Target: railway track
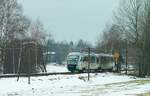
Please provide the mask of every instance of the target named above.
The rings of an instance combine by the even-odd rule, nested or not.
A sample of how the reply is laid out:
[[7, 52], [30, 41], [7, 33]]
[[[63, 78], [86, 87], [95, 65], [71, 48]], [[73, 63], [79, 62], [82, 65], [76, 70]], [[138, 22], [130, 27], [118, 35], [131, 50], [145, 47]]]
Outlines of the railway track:
[[[71, 75], [82, 74], [87, 73], [89, 72], [72, 72], [74, 73], [70, 72], [52, 72], [54, 73], [50, 72], [48, 73], [36, 73], [30, 74], [31, 77], [46, 76], [53, 75]], [[0, 75], [0, 78], [7, 78], [20, 77], [28, 77], [30, 75], [27, 74], [19, 74], [21, 75], [17, 74], [2, 74], [4, 75]], [[98, 71], [94, 72], [96, 71], [92, 71], [90, 73], [102, 73], [106, 71]], [[135, 71], [133, 70], [128, 70], [128, 72], [131, 71]], [[122, 70], [120, 71], [124, 71], [126, 70]]]
[[[81, 72], [83, 73], [79, 72], [73, 72], [75, 73], [69, 72], [56, 72], [54, 73], [36, 73], [28, 75], [29, 74], [19, 74], [21, 75], [17, 74], [6, 74], [0, 75], [0, 78], [7, 78], [20, 77], [28, 77], [29, 76], [34, 77], [43, 76], [56, 75], [73, 75], [80, 74], [89, 73], [87, 72]], [[92, 73], [101, 73], [99, 72], [89, 72]]]

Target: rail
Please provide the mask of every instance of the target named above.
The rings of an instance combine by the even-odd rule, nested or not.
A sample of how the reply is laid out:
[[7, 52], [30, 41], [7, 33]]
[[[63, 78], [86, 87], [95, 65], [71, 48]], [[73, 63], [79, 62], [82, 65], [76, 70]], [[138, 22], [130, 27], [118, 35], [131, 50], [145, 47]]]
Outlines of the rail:
[[[30, 74], [19, 74], [21, 75], [17, 74], [6, 74], [0, 75], [0, 78], [7, 78], [20, 77], [28, 77], [29, 76], [34, 77], [43, 76], [56, 75], [73, 75], [80, 74], [89, 73], [87, 72], [81, 72], [83, 73], [79, 72], [73, 72], [75, 73], [69, 72], [56, 72], [54, 73], [35, 73], [28, 75]], [[92, 73], [101, 73], [99, 72], [89, 72]]]

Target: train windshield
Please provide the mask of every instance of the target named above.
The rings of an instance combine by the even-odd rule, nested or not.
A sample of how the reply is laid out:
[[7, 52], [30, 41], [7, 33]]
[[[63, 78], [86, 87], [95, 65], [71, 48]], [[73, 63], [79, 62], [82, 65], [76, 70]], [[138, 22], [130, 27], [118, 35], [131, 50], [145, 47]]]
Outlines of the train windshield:
[[69, 55], [67, 59], [67, 64], [76, 64], [74, 65], [78, 64], [79, 58], [79, 56], [77, 55]]

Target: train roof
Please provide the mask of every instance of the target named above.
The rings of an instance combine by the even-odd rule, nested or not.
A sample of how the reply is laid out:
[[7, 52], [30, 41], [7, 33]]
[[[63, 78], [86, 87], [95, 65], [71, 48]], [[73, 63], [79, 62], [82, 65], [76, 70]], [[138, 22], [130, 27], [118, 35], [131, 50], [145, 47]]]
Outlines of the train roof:
[[[98, 54], [92, 53], [89, 55], [100, 57], [113, 57], [113, 55], [111, 54], [100, 53]], [[76, 52], [72, 52], [67, 55], [78, 55], [87, 56], [89, 54], [87, 53]]]
[[[67, 55], [78, 55], [87, 56], [88, 54], [87, 52], [83, 53], [79, 52], [72, 52]], [[94, 56], [98, 56], [94, 53], [91, 53], [90, 55]]]
[[72, 52], [67, 55], [81, 55], [81, 53], [79, 52]]
[[113, 57], [113, 55], [111, 54], [99, 53], [101, 54], [95, 54], [98, 56], [103, 57], [101, 56], [106, 57]]

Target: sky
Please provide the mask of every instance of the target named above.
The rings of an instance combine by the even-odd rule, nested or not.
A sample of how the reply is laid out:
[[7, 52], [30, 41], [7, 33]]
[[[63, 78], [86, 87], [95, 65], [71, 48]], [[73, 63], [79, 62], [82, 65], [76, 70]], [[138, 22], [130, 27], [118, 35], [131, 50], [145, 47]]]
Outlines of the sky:
[[51, 33], [53, 37], [56, 41], [71, 41], [76, 42], [80, 39], [82, 39], [91, 43], [94, 45], [97, 39], [102, 33], [103, 29], [104, 29], [105, 25], [110, 23], [112, 19], [113, 12], [117, 9], [119, 2], [119, 0], [18, 0], [21, 5], [23, 6], [24, 14], [28, 16], [30, 19], [35, 20], [38, 18], [43, 23], [46, 30], [46, 31]]

